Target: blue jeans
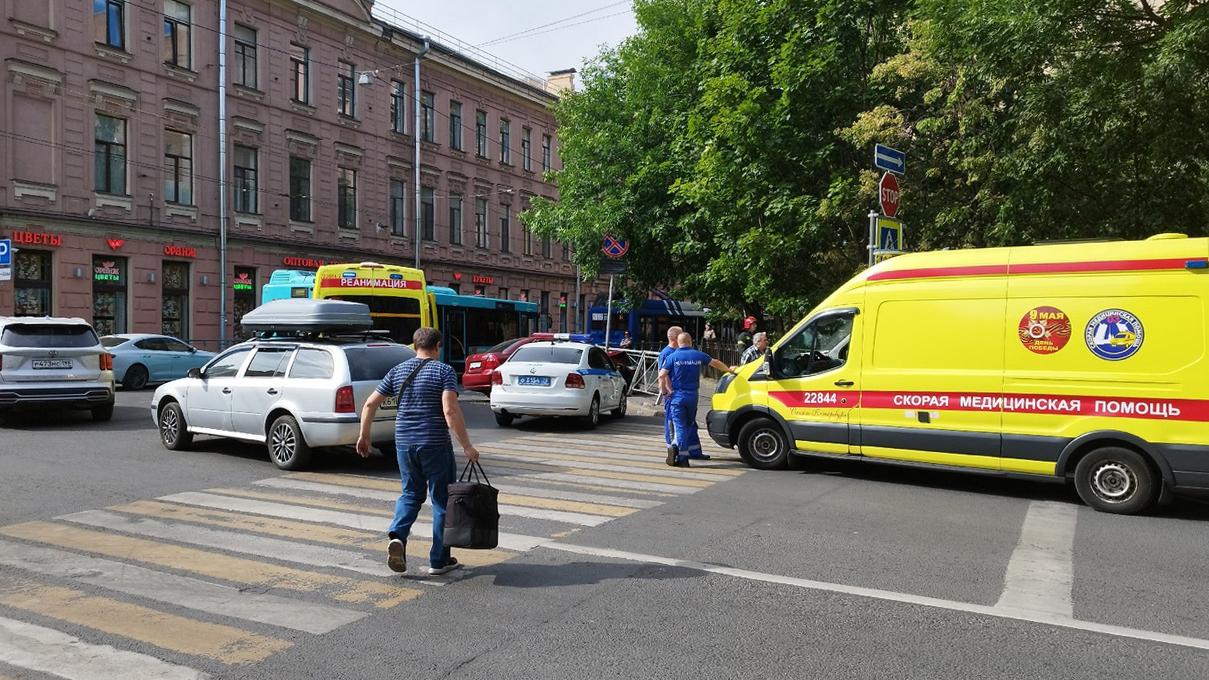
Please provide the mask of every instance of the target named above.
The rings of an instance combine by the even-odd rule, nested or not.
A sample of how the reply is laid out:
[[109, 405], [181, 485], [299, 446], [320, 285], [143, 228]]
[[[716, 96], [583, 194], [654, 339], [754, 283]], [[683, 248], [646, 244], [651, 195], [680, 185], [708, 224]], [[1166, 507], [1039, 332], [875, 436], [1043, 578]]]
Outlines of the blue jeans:
[[665, 405], [673, 431], [673, 441], [678, 449], [678, 458], [698, 458], [702, 456], [702, 448], [695, 419], [698, 406], [698, 396], [696, 392], [675, 392]]
[[456, 480], [456, 464], [451, 444], [408, 445], [397, 441], [396, 446], [402, 485], [402, 492], [396, 504], [395, 516], [389, 531], [389, 537], [406, 541], [412, 527], [427, 496], [431, 496], [433, 534], [429, 565], [441, 567], [450, 559], [450, 551], [443, 544], [443, 533], [448, 493], [448, 484]]

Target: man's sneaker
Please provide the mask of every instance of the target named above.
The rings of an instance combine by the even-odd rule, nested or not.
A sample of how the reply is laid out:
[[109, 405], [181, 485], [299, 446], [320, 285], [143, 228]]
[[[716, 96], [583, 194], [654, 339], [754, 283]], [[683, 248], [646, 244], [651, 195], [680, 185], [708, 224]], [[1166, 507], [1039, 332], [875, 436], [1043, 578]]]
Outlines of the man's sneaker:
[[673, 464], [674, 467], [690, 468], [689, 458], [685, 457], [678, 457]]
[[428, 575], [439, 575], [444, 574], [459, 568], [462, 566], [455, 558], [451, 557], [444, 565], [439, 567], [435, 566], [430, 566], [428, 569]]
[[400, 573], [406, 572], [405, 551], [405, 543], [399, 539], [392, 539], [388, 545], [388, 565], [391, 570]]
[[679, 452], [677, 446], [675, 444], [667, 446], [667, 451], [666, 464], [669, 466], [676, 466], [676, 463]]

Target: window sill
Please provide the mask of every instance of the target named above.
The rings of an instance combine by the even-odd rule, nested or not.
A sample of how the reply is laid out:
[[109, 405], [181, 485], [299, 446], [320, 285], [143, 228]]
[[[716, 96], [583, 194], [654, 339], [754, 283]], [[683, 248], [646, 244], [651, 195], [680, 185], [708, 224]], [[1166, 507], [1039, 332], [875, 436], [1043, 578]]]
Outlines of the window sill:
[[338, 113], [338, 121], [341, 125], [355, 129], [359, 129], [361, 126], [361, 122], [357, 119], [342, 113]]
[[120, 208], [131, 213], [133, 206], [133, 200], [131, 196], [111, 194], [100, 192], [94, 192], [94, 197], [96, 208], [113, 207]]
[[290, 220], [288, 224], [291, 231], [293, 232], [313, 234], [314, 232], [314, 223], [301, 221]]
[[196, 82], [199, 74], [191, 69], [167, 62], [162, 62], [163, 69], [169, 76], [192, 83]]
[[360, 240], [360, 234], [355, 228], [343, 227], [338, 227], [338, 238], [343, 239]]
[[503, 167], [511, 169], [511, 168], [516, 167], [510, 162], [501, 160], [499, 163], [500, 166]]
[[97, 56], [109, 60], [118, 62], [124, 65], [128, 65], [134, 57], [134, 55], [120, 48], [101, 43], [94, 43], [94, 49]]
[[430, 150], [435, 151], [441, 148], [440, 144], [430, 140], [421, 139], [422, 148], [426, 150]]
[[405, 131], [401, 131], [393, 129], [392, 128], [391, 133], [393, 137], [400, 138], [410, 141], [412, 137]]
[[14, 18], [9, 18], [15, 31], [20, 35], [37, 39], [49, 43], [54, 41], [58, 36], [58, 32], [49, 28], [26, 23]]
[[260, 102], [264, 102], [265, 93], [257, 88], [236, 83], [232, 83], [232, 90], [239, 96], [248, 98]]
[[298, 113], [303, 113], [309, 115], [313, 115], [316, 111], [317, 108], [307, 103], [292, 99], [290, 101], [290, 106], [292, 110]]
[[258, 230], [263, 229], [263, 217], [255, 213], [239, 213], [237, 212], [235, 216], [235, 222], [237, 226], [246, 227], [252, 227]]
[[57, 185], [23, 181], [14, 179], [12, 182], [13, 198], [30, 197], [42, 198], [52, 203], [57, 200]]
[[164, 215], [174, 217], [185, 217], [195, 221], [198, 216], [198, 210], [196, 206], [180, 204], [166, 203], [164, 209]]
[[466, 158], [466, 154], [463, 149], [459, 148], [449, 147], [449, 154], [457, 158], [462, 159]]

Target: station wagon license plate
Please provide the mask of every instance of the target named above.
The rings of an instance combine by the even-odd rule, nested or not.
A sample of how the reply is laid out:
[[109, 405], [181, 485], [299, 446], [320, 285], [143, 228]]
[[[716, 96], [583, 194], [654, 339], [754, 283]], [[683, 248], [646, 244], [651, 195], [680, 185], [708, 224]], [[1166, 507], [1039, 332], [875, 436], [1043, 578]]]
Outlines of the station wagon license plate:
[[390, 396], [384, 399], [381, 405], [381, 408], [388, 409], [397, 409], [398, 401], [398, 396], [396, 395], [394, 396]]
[[34, 359], [32, 362], [32, 369], [71, 369], [73, 365], [72, 359]]
[[521, 386], [550, 386], [550, 378], [545, 376], [519, 376], [517, 384]]

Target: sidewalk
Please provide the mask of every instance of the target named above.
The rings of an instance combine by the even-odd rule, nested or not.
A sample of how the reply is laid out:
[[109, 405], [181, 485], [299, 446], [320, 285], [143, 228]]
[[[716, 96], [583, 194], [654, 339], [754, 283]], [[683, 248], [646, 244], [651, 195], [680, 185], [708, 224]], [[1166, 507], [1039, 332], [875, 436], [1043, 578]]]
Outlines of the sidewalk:
[[[664, 411], [662, 400], [656, 403], [656, 397], [634, 393], [629, 396], [628, 412], [633, 415], [663, 417]], [[710, 409], [712, 405], [712, 398], [716, 385], [716, 380], [704, 376], [701, 381], [698, 393], [699, 398], [698, 405], [698, 419], [703, 422], [704, 416]]]

